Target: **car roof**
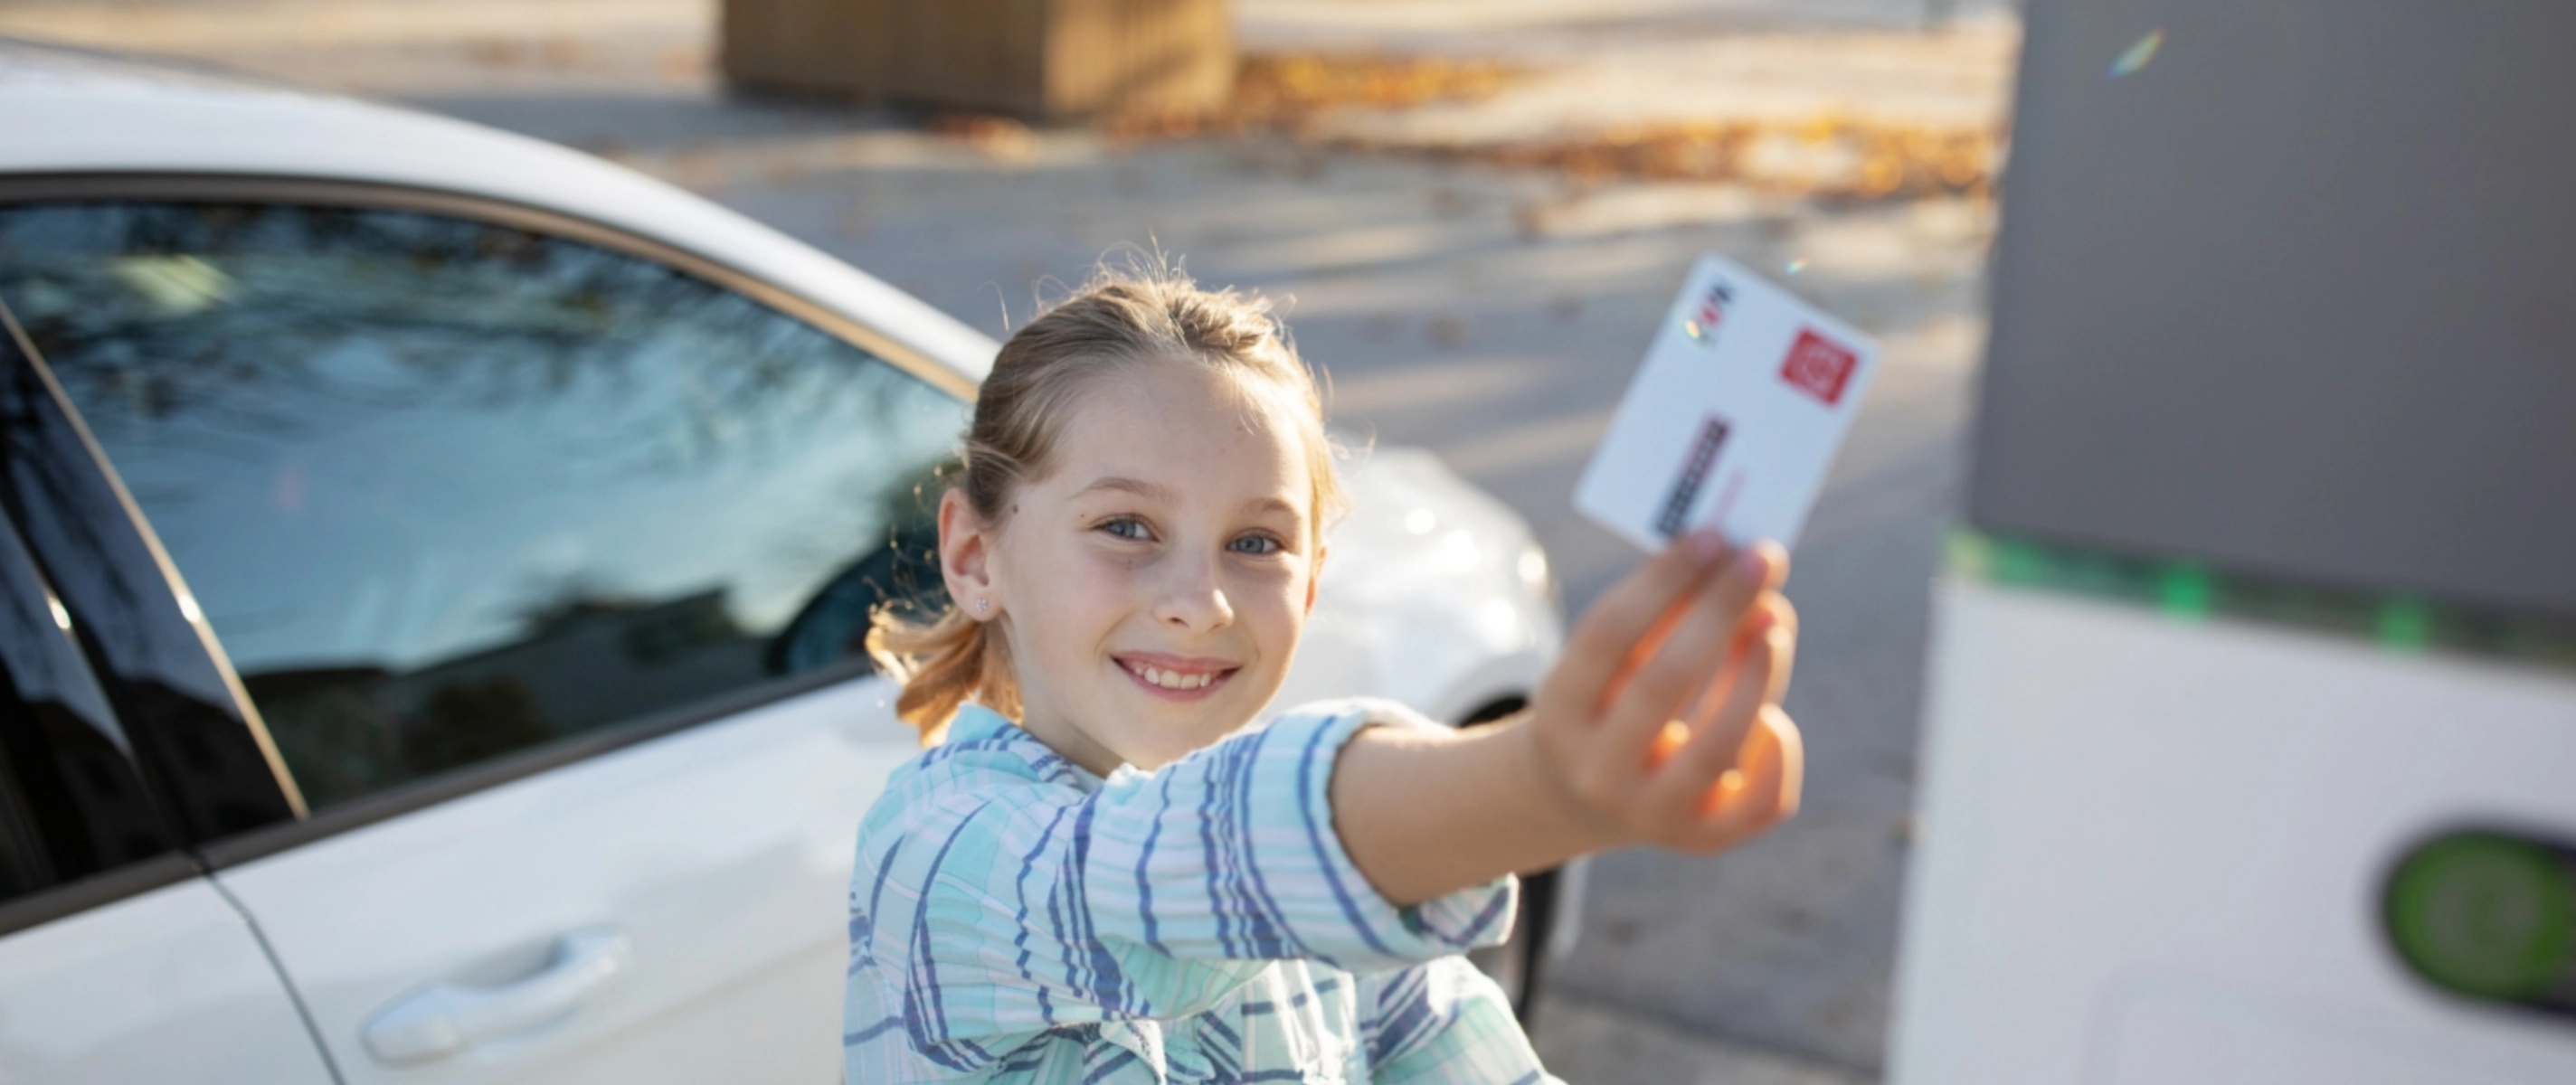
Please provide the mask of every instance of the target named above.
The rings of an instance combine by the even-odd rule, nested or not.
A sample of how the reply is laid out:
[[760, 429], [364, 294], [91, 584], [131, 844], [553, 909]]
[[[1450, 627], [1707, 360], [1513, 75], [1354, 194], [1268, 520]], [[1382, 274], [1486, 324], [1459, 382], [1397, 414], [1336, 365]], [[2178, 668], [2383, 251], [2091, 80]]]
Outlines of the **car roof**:
[[208, 67], [0, 38], [0, 177], [62, 174], [217, 175], [385, 185], [480, 198], [534, 209], [630, 233], [759, 280], [846, 319], [853, 320], [973, 382], [983, 380], [997, 347], [992, 339], [902, 291], [763, 224], [641, 173], [559, 145], [436, 115], [281, 85]]

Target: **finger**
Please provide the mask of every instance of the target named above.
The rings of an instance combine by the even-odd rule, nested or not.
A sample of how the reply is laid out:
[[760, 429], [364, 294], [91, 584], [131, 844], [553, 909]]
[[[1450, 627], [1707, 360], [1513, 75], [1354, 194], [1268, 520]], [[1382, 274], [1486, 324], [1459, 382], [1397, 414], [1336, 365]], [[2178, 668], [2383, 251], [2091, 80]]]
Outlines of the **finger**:
[[[1604, 741], [1606, 749], [1637, 751], [1661, 740], [1670, 746], [1673, 722], [1706, 696], [1725, 671], [1737, 632], [1769, 571], [1769, 554], [1760, 548], [1741, 551], [1725, 571], [1703, 588], [1660, 646], [1629, 680], [1612, 691]], [[1628, 764], [1644, 767], [1653, 759], [1651, 752], [1646, 760], [1628, 759]]]
[[1764, 708], [1776, 705], [1786, 685], [1785, 676], [1794, 663], [1795, 635], [1794, 628], [1771, 623], [1754, 635], [1754, 646], [1748, 654], [1745, 672], [1726, 689], [1718, 707], [1701, 731], [1714, 749], [1732, 749], [1740, 747]]
[[1765, 598], [1769, 630], [1775, 631], [1780, 642], [1774, 653], [1769, 684], [1762, 699], [1765, 704], [1778, 704], [1785, 698], [1793, 671], [1800, 626], [1799, 618], [1793, 605], [1783, 596], [1773, 593]]
[[1800, 810], [1803, 799], [1804, 762], [1803, 734], [1791, 716], [1783, 709], [1775, 705], [1766, 708], [1759, 729], [1769, 747], [1769, 756], [1777, 757], [1782, 785], [1775, 804], [1774, 821], [1785, 820]]
[[1747, 610], [1772, 575], [1778, 547], [1766, 544], [1741, 551], [1719, 576], [1703, 588], [1686, 613], [1649, 660], [1614, 694], [1607, 714], [1605, 741], [1614, 749], [1636, 751], [1629, 761], [1642, 767], [1644, 750], [1657, 732], [1682, 713], [1690, 698], [1720, 673], [1731, 641]]
[[1595, 602], [1569, 636], [1563, 657], [1540, 692], [1542, 712], [1589, 719], [1599, 713], [1613, 682], [1626, 671], [1634, 648], [1651, 636], [1658, 637], [1681, 601], [1688, 598], [1729, 553], [1722, 537], [1710, 530], [1687, 535], [1615, 584]]
[[[1619, 670], [1608, 683], [1600, 710], [1607, 711], [1607, 699], [1615, 698], [1626, 682], [1658, 652], [1672, 630], [1687, 613], [1689, 603], [1695, 601], [1696, 596], [1687, 596], [1675, 602], [1647, 635], [1638, 641]], [[1761, 542], [1748, 549], [1765, 551], [1775, 566], [1763, 583], [1768, 587], [1756, 597], [1770, 602], [1785, 610], [1788, 605], [1786, 599], [1778, 595], [1777, 585], [1785, 579], [1787, 554], [1773, 543]], [[1730, 676], [1760, 622], [1774, 616], [1763, 614], [1758, 607], [1738, 626], [1739, 639], [1722, 666]], [[1744, 550], [1729, 551], [1729, 558], [1743, 560]], [[1713, 701], [1703, 710], [1714, 711]]]
[[1796, 814], [1803, 794], [1803, 740], [1792, 719], [1775, 707], [1767, 707], [1747, 739], [1738, 767], [1708, 792], [1701, 817], [1682, 846], [1700, 852], [1716, 851], [1742, 843]]
[[[1768, 628], [1785, 627], [1794, 646], [1797, 624], [1796, 611], [1786, 598], [1774, 592], [1762, 596], [1739, 628], [1720, 677], [1696, 692], [1683, 718], [1669, 722], [1657, 733], [1648, 752], [1647, 767], [1650, 774], [1679, 752], [1693, 735], [1712, 724], [1723, 707], [1726, 692], [1740, 679], [1746, 658]], [[1787, 667], [1784, 661], [1775, 660], [1769, 685], [1774, 692], [1769, 699], [1776, 702], [1785, 691]]]
[[1776, 705], [1765, 707], [1747, 736], [1739, 755], [1739, 763], [1750, 773], [1778, 781], [1770, 807], [1776, 811], [1795, 811], [1803, 786], [1803, 736], [1790, 716]]
[[1648, 750], [1646, 767], [1649, 774], [1655, 772], [1686, 745], [1693, 732], [1690, 726], [1679, 720], [1669, 722], [1656, 734]]
[[[1726, 691], [1733, 686], [1752, 647], [1765, 631], [1775, 626], [1786, 627], [1794, 644], [1797, 626], [1796, 611], [1787, 599], [1776, 592], [1768, 592], [1759, 597], [1745, 619], [1739, 626], [1721, 677], [1704, 688], [1691, 704], [1685, 718], [1694, 732], [1712, 721], [1720, 710]], [[1775, 670], [1773, 685], [1786, 689]]]
[[1606, 715], [1609, 705], [1634, 677], [1638, 670], [1654, 657], [1669, 639], [1671, 634], [1687, 616], [1696, 592], [1685, 592], [1681, 597], [1673, 601], [1648, 631], [1630, 646], [1617, 668], [1591, 703], [1593, 717]]
[[1667, 757], [1648, 780], [1643, 798], [1647, 809], [1658, 817], [1684, 822], [1698, 816], [1702, 798], [1726, 773], [1739, 769], [1738, 759], [1747, 746], [1746, 735], [1759, 713], [1760, 703], [1736, 696], [1737, 691], [1768, 688], [1780, 643], [1774, 627], [1750, 639], [1728, 687], [1716, 698], [1718, 709], [1704, 718], [1694, 720], [1685, 741]]

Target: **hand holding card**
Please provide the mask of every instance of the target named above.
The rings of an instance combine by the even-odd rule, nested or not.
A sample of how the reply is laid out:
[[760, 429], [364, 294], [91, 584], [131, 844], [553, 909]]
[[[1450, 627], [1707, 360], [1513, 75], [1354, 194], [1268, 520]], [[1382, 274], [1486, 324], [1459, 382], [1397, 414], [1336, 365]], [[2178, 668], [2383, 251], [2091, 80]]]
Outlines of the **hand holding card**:
[[1713, 525], [1738, 546], [1766, 538], [1793, 546], [1877, 365], [1878, 346], [1849, 325], [1713, 254], [1698, 262], [1630, 386], [1575, 492], [1577, 509], [1642, 547], [1655, 551], [1696, 526]]
[[1569, 634], [1564, 652], [1531, 701], [1530, 733], [1537, 741], [1534, 772], [1594, 836], [1581, 851], [1645, 842], [1700, 853], [1723, 850], [1759, 834], [1795, 811], [1803, 783], [1803, 745], [1796, 725], [1781, 707], [1794, 654], [1796, 617], [1777, 591], [1787, 571], [1785, 556], [1770, 543], [1733, 551], [1712, 531], [1693, 531], [1604, 590]]

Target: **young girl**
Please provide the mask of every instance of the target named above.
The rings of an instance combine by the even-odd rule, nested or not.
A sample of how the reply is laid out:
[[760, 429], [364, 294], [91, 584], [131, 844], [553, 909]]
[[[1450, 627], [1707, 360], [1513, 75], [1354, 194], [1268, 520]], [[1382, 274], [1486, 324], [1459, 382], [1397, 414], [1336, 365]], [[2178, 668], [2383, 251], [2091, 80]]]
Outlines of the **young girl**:
[[1713, 852], [1757, 834], [1795, 809], [1801, 773], [1798, 733], [1781, 709], [1795, 620], [1776, 590], [1787, 564], [1776, 545], [1733, 550], [1709, 533], [1688, 536], [1609, 590], [1581, 622], [1526, 713], [1500, 725], [1453, 733], [1391, 703], [1309, 705], [1243, 731], [1281, 685], [1310, 607], [1339, 493], [1312, 379], [1263, 303], [1162, 273], [1099, 280], [1022, 328], [1001, 350], [975, 408], [960, 478], [939, 505], [940, 559], [953, 607], [927, 626], [881, 618], [870, 647], [905, 680], [897, 710], [936, 746], [896, 772], [860, 828], [845, 1012], [846, 1079], [853, 1085], [938, 1081], [1147, 1082], [1531, 1082], [1547, 1078], [1499, 991], [1458, 954], [1505, 939], [1514, 915], [1515, 874], [1596, 850], [1642, 842]]

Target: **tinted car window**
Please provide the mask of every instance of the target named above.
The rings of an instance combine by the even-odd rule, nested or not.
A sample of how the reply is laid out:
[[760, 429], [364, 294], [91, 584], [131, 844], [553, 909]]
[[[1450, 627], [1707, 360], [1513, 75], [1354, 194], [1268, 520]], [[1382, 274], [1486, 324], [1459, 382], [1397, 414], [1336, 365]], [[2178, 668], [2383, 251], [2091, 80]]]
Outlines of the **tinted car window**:
[[[44, 887], [77, 880], [171, 852], [177, 843], [136, 767], [134, 740], [120, 723], [81, 648], [80, 639], [117, 636], [76, 619], [18, 530], [18, 524], [55, 518], [67, 474], [90, 466], [85, 448], [66, 462], [48, 455], [38, 404], [51, 400], [11, 338], [0, 333], [0, 506], [9, 514], [0, 523], [0, 901]], [[99, 579], [98, 569], [75, 570], [75, 578]], [[83, 557], [85, 565], [104, 560], [94, 552]]]
[[657, 263], [564, 238], [427, 213], [251, 204], [90, 202], [0, 208], [0, 288], [147, 515], [231, 658], [308, 802], [316, 808], [560, 738], [697, 704], [847, 658], [867, 608], [892, 595], [929, 590], [906, 564], [926, 540], [921, 493], [964, 422], [964, 404], [880, 358], [758, 302]]
[[122, 728], [124, 750], [142, 770], [154, 802], [187, 841], [204, 841], [296, 817], [294, 796], [275, 757], [245, 717], [214, 655], [193, 602], [176, 591], [166, 568], [38, 361], [25, 353], [13, 316], [0, 309], [11, 334], [0, 367], [0, 499], [63, 619]]
[[130, 760], [130, 744], [68, 634], [70, 625], [15, 532], [0, 528], [0, 793], [0, 900], [59, 882], [73, 880], [168, 852], [174, 845]]

